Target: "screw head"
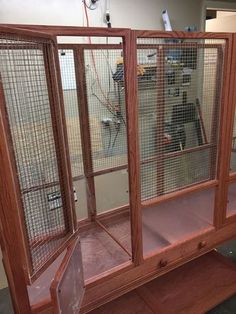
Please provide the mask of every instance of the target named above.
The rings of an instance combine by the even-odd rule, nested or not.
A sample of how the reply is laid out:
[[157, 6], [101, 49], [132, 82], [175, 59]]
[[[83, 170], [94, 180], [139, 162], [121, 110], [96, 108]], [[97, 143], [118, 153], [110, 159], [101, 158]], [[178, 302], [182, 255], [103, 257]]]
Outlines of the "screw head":
[[200, 249], [204, 248], [207, 244], [207, 242], [205, 241], [200, 241], [198, 245], [199, 250]]
[[159, 263], [159, 265], [161, 268], [166, 266], [168, 263], [168, 261], [163, 259], [161, 259]]

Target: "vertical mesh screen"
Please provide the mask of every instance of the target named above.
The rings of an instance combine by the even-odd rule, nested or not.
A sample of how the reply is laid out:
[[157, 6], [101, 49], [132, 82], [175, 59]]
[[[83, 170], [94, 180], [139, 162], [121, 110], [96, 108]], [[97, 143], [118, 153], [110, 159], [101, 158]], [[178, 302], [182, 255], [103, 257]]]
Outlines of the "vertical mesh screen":
[[80, 126], [77, 93], [75, 73], [74, 58], [74, 54], [73, 50], [67, 49], [59, 49], [59, 56], [61, 73], [63, 93], [65, 110], [67, 126], [67, 131], [70, 151], [70, 155], [72, 172], [72, 176], [76, 177], [83, 174], [83, 170], [82, 151], [81, 143]]
[[57, 160], [57, 150], [54, 139], [52, 116], [51, 115], [44, 59], [44, 49], [47, 43], [35, 41], [24, 41], [17, 38], [12, 38], [1, 35], [0, 40], [0, 70], [6, 102], [6, 108], [8, 116], [13, 147], [16, 163], [21, 192], [25, 222], [32, 263], [33, 272], [36, 272], [59, 247], [68, 234], [68, 227], [69, 219], [65, 212], [63, 207], [64, 191], [59, 183], [59, 166]]
[[233, 135], [232, 144], [231, 155], [230, 172], [236, 172], [236, 111], [235, 114], [234, 118]]
[[64, 103], [66, 119], [69, 148], [71, 167], [73, 179], [74, 190], [76, 194], [75, 199], [75, 206], [77, 214], [78, 219], [85, 218], [87, 217], [87, 213], [86, 194], [84, 191], [83, 183], [82, 179], [84, 174], [82, 153], [81, 138], [80, 130], [79, 109], [75, 72], [74, 55], [74, 51], [71, 49], [59, 49], [59, 57], [63, 91]]
[[197, 40], [189, 41], [157, 39], [144, 39], [138, 39], [138, 48], [137, 52], [138, 62], [138, 86], [140, 153], [141, 157], [141, 183], [142, 199], [152, 198], [161, 195], [207, 180], [214, 179], [217, 155], [218, 124], [219, 120], [221, 85], [221, 76], [223, 69], [224, 47], [224, 41], [210, 40]]
[[122, 49], [97, 49], [95, 50], [85, 49], [84, 53], [86, 72], [86, 78], [87, 96], [89, 111], [89, 116], [91, 137], [93, 166], [94, 171], [119, 166], [127, 163], [126, 123], [125, 106], [125, 95], [123, 75], [123, 64]]

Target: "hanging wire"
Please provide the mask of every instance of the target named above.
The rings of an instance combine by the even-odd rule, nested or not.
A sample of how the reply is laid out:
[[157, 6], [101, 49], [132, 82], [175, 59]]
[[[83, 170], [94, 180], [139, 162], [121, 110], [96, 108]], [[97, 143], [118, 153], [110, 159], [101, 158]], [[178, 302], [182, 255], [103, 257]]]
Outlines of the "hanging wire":
[[83, 0], [83, 2], [87, 9], [92, 10], [93, 10], [97, 9], [97, 5], [96, 2], [94, 3], [93, 4], [91, 0], [89, 6], [86, 2], [86, 0]]

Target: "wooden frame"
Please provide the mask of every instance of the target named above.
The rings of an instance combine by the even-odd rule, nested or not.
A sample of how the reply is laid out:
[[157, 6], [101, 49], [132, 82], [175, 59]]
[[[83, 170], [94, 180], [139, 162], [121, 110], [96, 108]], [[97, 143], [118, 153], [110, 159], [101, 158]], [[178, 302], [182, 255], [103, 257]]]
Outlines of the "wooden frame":
[[[12, 239], [5, 230], [5, 225], [3, 222], [3, 228], [4, 240], [10, 243], [18, 239], [22, 242], [17, 244], [21, 250], [22, 259], [20, 259], [25, 273], [25, 282], [30, 283], [35, 280], [54, 259], [61, 253], [76, 234], [75, 232], [76, 228], [74, 221], [77, 224], [74, 214], [72, 195], [70, 185], [69, 171], [66, 154], [66, 141], [64, 141], [65, 136], [62, 128], [63, 124], [62, 122], [63, 116], [61, 103], [58, 97], [58, 88], [59, 84], [56, 75], [53, 47], [55, 43], [55, 38], [47, 34], [8, 28], [9, 27], [0, 27], [0, 33], [9, 34], [17, 39], [42, 43], [46, 77], [48, 86], [49, 102], [52, 119], [52, 125], [56, 146], [56, 151], [60, 184], [65, 192], [65, 196], [62, 201], [65, 220], [66, 233], [60, 235], [65, 237], [65, 241], [55, 251], [45, 263], [36, 270], [33, 269], [33, 264], [30, 253], [31, 248], [31, 244], [28, 240], [23, 207], [21, 196], [20, 186], [18, 181], [15, 157], [13, 152], [11, 134], [2, 83], [1, 81], [1, 111], [4, 121], [3, 126], [7, 131], [6, 135], [7, 145], [11, 148], [8, 160], [3, 154], [7, 154], [7, 150], [3, 152], [1, 159], [4, 168], [13, 168], [9, 171], [14, 173], [14, 186], [15, 190], [14, 195], [18, 201], [10, 206], [20, 211], [18, 215], [15, 214], [15, 219], [18, 226], [20, 223], [20, 229], [23, 235]], [[2, 209], [3, 213], [2, 220], [12, 220], [8, 217], [10, 211], [6, 204]], [[2, 203], [6, 202], [3, 189], [7, 189], [7, 195], [11, 188], [4, 184], [2, 191]], [[54, 238], [52, 234], [51, 237], [45, 237], [40, 244]], [[60, 141], [61, 144], [60, 149], [56, 144]], [[12, 48], [17, 50], [17, 47]], [[7, 162], [11, 163], [8, 166]], [[54, 236], [57, 238], [58, 234]], [[58, 106], [56, 110], [56, 105]]]
[[[84, 36], [123, 37], [123, 46], [125, 61], [125, 79], [127, 114], [128, 158], [130, 206], [132, 249], [132, 264], [128, 263], [115, 269], [91, 279], [86, 282], [86, 291], [83, 306], [84, 313], [138, 286], [177, 267], [182, 264], [207, 252], [222, 242], [236, 236], [235, 230], [236, 222], [235, 217], [226, 219], [227, 189], [227, 183], [236, 181], [236, 174], [229, 175], [229, 164], [231, 149], [235, 92], [234, 88], [236, 63], [235, 53], [236, 45], [236, 35], [225, 33], [196, 33], [174, 32], [140, 31], [133, 31], [126, 29], [85, 28], [54, 26], [16, 25], [22, 35], [27, 28], [36, 31], [47, 32], [50, 36]], [[217, 162], [217, 175], [216, 179], [194, 185], [149, 201], [141, 203], [140, 182], [140, 168], [137, 103], [137, 82], [136, 77], [137, 55], [136, 51], [137, 45], [136, 40], [140, 37], [149, 38], [222, 39], [226, 41], [226, 46], [223, 79], [224, 84], [221, 96], [221, 102], [219, 152], [219, 158]], [[142, 235], [142, 208], [202, 190], [208, 189], [213, 186], [216, 190], [214, 218], [214, 225], [188, 237], [183, 241], [179, 241], [160, 250], [154, 251], [143, 258]], [[10, 192], [15, 190], [15, 170], [9, 160], [11, 154], [6, 138], [6, 126], [4, 121], [0, 119], [0, 129], [3, 133], [4, 154], [6, 169], [2, 169], [7, 178], [6, 184]], [[16, 252], [21, 258], [18, 264], [12, 263], [13, 253], [12, 248], [6, 243], [9, 269], [15, 274], [22, 263], [22, 253], [19, 248], [24, 249], [22, 229], [16, 230], [18, 238]], [[126, 164], [119, 166], [115, 169], [104, 169], [94, 172], [88, 155], [90, 163], [87, 167], [86, 179], [90, 182], [92, 191], [94, 184], [94, 176], [126, 168]], [[18, 203], [18, 198], [12, 199], [8, 193], [1, 201], [12, 205], [16, 213], [16, 218], [13, 218], [15, 226], [19, 218]], [[100, 49], [102, 45], [85, 45], [78, 47], [68, 44], [67, 48], [75, 50], [80, 71], [84, 63], [77, 53], [81, 49], [85, 47]], [[7, 230], [7, 225], [13, 217], [7, 216], [8, 218], [0, 216], [3, 227], [3, 239], [6, 235], [13, 242], [13, 237]], [[52, 309], [52, 304], [50, 300], [46, 300], [38, 305], [38, 309], [35, 305], [32, 312], [38, 313], [43, 309]], [[85, 96], [80, 89], [80, 95], [84, 96], [83, 111], [81, 121], [87, 130], [88, 125]], [[24, 309], [29, 307], [25, 289], [21, 290]], [[90, 155], [89, 141], [85, 143], [89, 137], [82, 135], [86, 152]], [[24, 273], [21, 268], [17, 279], [19, 283], [25, 283]], [[115, 215], [115, 211], [100, 215], [102, 219], [109, 219]], [[83, 85], [83, 79], [81, 72], [77, 76], [78, 86]], [[61, 98], [60, 78], [56, 77], [54, 82], [58, 87]], [[68, 179], [68, 184], [71, 188], [71, 178], [70, 171], [68, 168], [66, 175]], [[95, 212], [95, 198], [92, 194], [92, 211]], [[200, 148], [214, 147], [215, 143], [209, 143]], [[65, 126], [65, 119], [61, 117], [60, 123]], [[107, 45], [112, 49], [119, 46]], [[127, 210], [127, 206], [119, 211]], [[215, 48], [220, 46], [211, 44]], [[9, 275], [9, 281], [13, 282]], [[63, 134], [67, 136], [64, 129]], [[56, 53], [54, 49], [54, 59]], [[56, 63], [58, 68], [58, 59]]]
[[[221, 119], [219, 148], [221, 152], [224, 151], [224, 156], [219, 158], [217, 170], [218, 174], [216, 180], [212, 177], [212, 181], [193, 184], [192, 187], [186, 187], [174, 192], [152, 199], [143, 202], [143, 206], [146, 207], [157, 204], [162, 201], [174, 198], [180, 195], [182, 195], [213, 186], [217, 186], [216, 202], [214, 216], [214, 224], [216, 227], [224, 225], [223, 224], [225, 214], [221, 210], [221, 204], [217, 203], [219, 199], [222, 200], [222, 192], [224, 184], [219, 188], [218, 185], [224, 181], [221, 177], [218, 181], [219, 174], [223, 171], [227, 171], [227, 164], [224, 163], [225, 159], [229, 158], [229, 149], [225, 146], [222, 150], [222, 146], [226, 144], [226, 143], [222, 141], [222, 137], [230, 136], [229, 130], [226, 127], [228, 121], [232, 120], [230, 112], [226, 112], [225, 107], [229, 107], [227, 103], [228, 98], [227, 97], [229, 90], [229, 77], [231, 59], [233, 54], [232, 51], [232, 43], [233, 39], [232, 34], [222, 33], [187, 33], [178, 31], [174, 32], [146, 31], [135, 31], [136, 35], [136, 38], [167, 38], [190, 39], [224, 39], [226, 42], [226, 57], [223, 77], [223, 81], [226, 87], [222, 90], [222, 98], [217, 90], [215, 97], [218, 102], [220, 97], [221, 99]], [[204, 43], [190, 43], [186, 42], [186, 43], [177, 44], [165, 43], [158, 45], [166, 48], [187, 46], [186, 47], [194, 46], [202, 48], [216, 48], [218, 52], [218, 60], [222, 53], [220, 44]], [[216, 147], [215, 139], [212, 138], [211, 143], [196, 148], [197, 150], [206, 148], [204, 147]], [[151, 48], [155, 49], [159, 46], [155, 44], [147, 45], [149, 44], [140, 44], [141, 48]], [[213, 115], [214, 119], [217, 115], [216, 108]], [[226, 132], [227, 134], [222, 135], [221, 132]], [[220, 75], [218, 72], [217, 80]], [[224, 201], [224, 206], [226, 205], [226, 201]], [[189, 149], [190, 152], [193, 149]], [[187, 149], [186, 153], [188, 153]]]
[[[84, 281], [82, 269], [83, 269], [82, 262], [82, 258], [80, 244], [79, 239], [76, 239], [68, 248], [64, 258], [51, 284], [50, 289], [53, 307], [55, 314], [59, 314], [66, 311], [62, 311], [60, 305], [60, 300], [67, 302], [67, 308], [71, 303], [71, 298], [74, 297], [73, 309], [79, 310], [78, 308], [81, 305], [84, 294]], [[71, 288], [71, 293], [64, 293], [64, 297], [67, 296], [67, 300], [63, 300], [64, 298], [59, 296], [62, 291], [61, 290], [63, 286], [63, 280], [65, 280], [67, 284], [65, 288], [67, 288]], [[68, 268], [72, 267], [72, 275], [80, 275], [80, 278], [70, 278], [70, 286], [68, 287]], [[74, 266], [75, 258], [78, 265], [78, 269], [75, 274], [75, 264]], [[75, 282], [71, 282], [71, 280], [75, 280], [77, 279], [78, 281], [77, 285]], [[78, 285], [82, 291], [77, 291]], [[74, 304], [76, 303], [79, 298], [79, 304]]]
[[[91, 138], [89, 124], [89, 117], [86, 90], [84, 55], [84, 50], [87, 49], [105, 49], [123, 49], [124, 55], [125, 53], [125, 49], [131, 49], [128, 46], [130, 40], [125, 38], [129, 37], [127, 32], [122, 37], [125, 43], [121, 44], [58, 44], [58, 49], [69, 49], [73, 51], [74, 57], [77, 92], [77, 98], [79, 102], [81, 141], [83, 149], [83, 154], [84, 172], [87, 183], [86, 187], [87, 191], [88, 216], [91, 221], [96, 220], [96, 201], [94, 177], [100, 175], [124, 169], [129, 169], [128, 165], [126, 164], [96, 171], [93, 170], [93, 165], [91, 151]], [[140, 229], [141, 227], [139, 218], [137, 230], [132, 230], [132, 238], [134, 241], [132, 247], [137, 246], [137, 249], [133, 249], [133, 261], [138, 264], [142, 261], [142, 247], [141, 249], [142, 242]], [[133, 213], [137, 213], [137, 208], [131, 209], [134, 203], [131, 200], [131, 194], [133, 199], [137, 199], [137, 193], [139, 184], [135, 184], [136, 191], [133, 184], [132, 185], [133, 190], [130, 194], [130, 203], [129, 207], [131, 212], [131, 220], [137, 220], [138, 217]], [[130, 110], [127, 104], [133, 102], [135, 95], [129, 96], [129, 87], [126, 87], [126, 111]], [[125, 74], [129, 72], [126, 70], [129, 66], [129, 54], [127, 58], [125, 55]], [[110, 236], [112, 236], [106, 228], [98, 221], [99, 226], [105, 230]], [[135, 176], [131, 175], [132, 179], [136, 177], [138, 167], [138, 159], [135, 172]], [[128, 85], [130, 79], [126, 77], [124, 80]], [[131, 114], [127, 113], [127, 117], [132, 117], [133, 113]], [[134, 159], [128, 163], [130, 164], [134, 164]], [[128, 142], [131, 142], [128, 134]], [[136, 233], [136, 237], [133, 237], [133, 233]], [[133, 62], [135, 62], [134, 55], [133, 53]], [[129, 71], [130, 76], [133, 73]], [[128, 145], [128, 149], [132, 146]], [[136, 147], [136, 155], [138, 151]], [[130, 226], [134, 226], [133, 222]], [[130, 123], [127, 120], [127, 125]], [[139, 239], [134, 239], [139, 236]], [[120, 241], [114, 240], [118, 243]], [[133, 75], [137, 75], [134, 72]], [[133, 111], [136, 108], [132, 108]], [[130, 137], [134, 135], [130, 135]], [[127, 130], [128, 132], [128, 125]]]
[[79, 103], [79, 107], [80, 129], [81, 135], [82, 151], [85, 177], [87, 182], [86, 187], [87, 196], [88, 216], [93, 222], [96, 215], [96, 205], [95, 186], [94, 177], [89, 175], [89, 173], [93, 173], [93, 162], [91, 153], [92, 149], [90, 130], [89, 125], [89, 115], [87, 99], [85, 72], [84, 55], [83, 50], [79, 49], [73, 49], [74, 56], [75, 72], [76, 79], [77, 93], [77, 98]]
[[[2, 168], [0, 179], [1, 195], [0, 203], [1, 237], [1, 247], [3, 255], [3, 262], [13, 299], [13, 306], [17, 314], [22, 312], [29, 313], [30, 311], [30, 307], [26, 284], [27, 280], [27, 273], [29, 256], [26, 247], [26, 237], [22, 223], [22, 216], [21, 205], [19, 201], [19, 188], [16, 184], [16, 171], [15, 164], [12, 159], [11, 153], [9, 149], [9, 141], [8, 124], [5, 116], [1, 111], [0, 118], [1, 146], [0, 153]], [[1, 107], [5, 105], [1, 103], [5, 101], [3, 91], [2, 82], [0, 83], [0, 91]], [[8, 205], [11, 211], [7, 210]], [[21, 288], [18, 284], [19, 281], [21, 284]], [[16, 254], [18, 258], [16, 259]]]
[[236, 77], [235, 73], [236, 69], [236, 61], [234, 57], [236, 52], [236, 34], [233, 34], [233, 42], [231, 66], [230, 78], [229, 85], [230, 85], [229, 92], [229, 102], [230, 102], [228, 118], [229, 118], [228, 123], [229, 132], [228, 141], [227, 146], [228, 144], [228, 150], [230, 150], [230, 154], [226, 157], [228, 157], [225, 163], [226, 170], [226, 174], [224, 178], [224, 184], [225, 188], [224, 193], [225, 201], [225, 205], [223, 208], [223, 218], [224, 224], [236, 223], [236, 215], [228, 216], [227, 218], [227, 205], [228, 199], [227, 201], [229, 185], [232, 183], [236, 182], [236, 172], [230, 173], [230, 160], [232, 152], [231, 150], [232, 144], [233, 135], [233, 131], [235, 120], [234, 121], [236, 107], [235, 109], [235, 99], [236, 95], [235, 86]]
[[[61, 101], [58, 87], [59, 83], [57, 72], [55, 65], [55, 57], [54, 48], [51, 46], [44, 49], [44, 58], [47, 81], [49, 96], [50, 107], [52, 118], [52, 123], [58, 162], [59, 184], [63, 183], [63, 186], [65, 190], [65, 197], [62, 197], [63, 208], [66, 230], [73, 233], [77, 226], [73, 224], [77, 219], [70, 220], [69, 212], [71, 211], [71, 215], [75, 211], [73, 202], [71, 196], [72, 187], [71, 183], [72, 179], [70, 171], [68, 165], [68, 143], [64, 140], [67, 139], [66, 133], [64, 134], [62, 125], [64, 127], [63, 120], [63, 108], [61, 105]], [[54, 123], [55, 120], [58, 123]]]

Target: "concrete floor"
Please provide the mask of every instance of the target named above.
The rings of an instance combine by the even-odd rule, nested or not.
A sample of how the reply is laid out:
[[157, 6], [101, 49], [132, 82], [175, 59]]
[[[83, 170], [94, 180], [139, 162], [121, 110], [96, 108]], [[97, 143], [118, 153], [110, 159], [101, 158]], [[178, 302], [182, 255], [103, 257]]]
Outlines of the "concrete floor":
[[12, 307], [11, 300], [8, 287], [0, 290], [0, 313], [3, 314], [12, 314], [14, 313]]
[[[236, 312], [236, 293], [234, 296], [228, 299], [207, 313], [208, 314], [235, 314]], [[12, 308], [11, 301], [8, 288], [5, 288], [0, 290], [0, 314], [12, 314], [14, 313]], [[234, 261], [236, 264], [236, 240], [232, 240], [232, 241], [226, 243], [217, 249], [217, 251], [221, 253], [223, 255], [228, 257]]]

